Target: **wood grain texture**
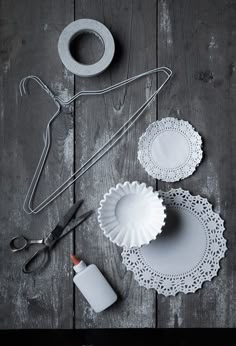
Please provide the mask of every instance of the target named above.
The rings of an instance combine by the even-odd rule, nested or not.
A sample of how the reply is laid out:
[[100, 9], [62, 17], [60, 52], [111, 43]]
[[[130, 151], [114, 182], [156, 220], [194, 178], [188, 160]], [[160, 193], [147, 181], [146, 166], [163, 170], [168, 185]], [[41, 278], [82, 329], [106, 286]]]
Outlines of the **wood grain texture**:
[[[45, 328], [83, 328], [204, 327], [236, 327], [236, 273], [234, 249], [236, 245], [235, 227], [236, 161], [236, 120], [235, 116], [236, 96], [236, 0], [206, 0], [194, 1], [152, 0], [146, 1], [84, 0], [0, 0], [0, 177], [1, 181], [0, 222], [0, 329]], [[47, 121], [55, 108], [50, 100], [32, 81], [29, 85], [30, 97], [19, 98], [18, 83], [25, 75], [35, 74], [42, 78], [55, 93], [66, 99], [79, 90], [100, 89], [156, 66], [165, 65], [173, 69], [174, 76], [159, 95], [158, 118], [172, 116], [190, 121], [203, 138], [204, 159], [194, 175], [176, 184], [157, 183], [157, 188], [167, 190], [173, 187], [181, 187], [208, 198], [225, 221], [228, 251], [218, 276], [196, 293], [187, 295], [180, 294], [175, 297], [156, 296], [155, 291], [141, 288], [121, 263], [121, 250], [106, 239], [99, 227], [96, 212], [89, 220], [76, 230], [76, 237], [68, 236], [54, 249], [48, 267], [39, 275], [26, 275], [21, 272], [21, 266], [31, 251], [15, 254], [9, 252], [9, 240], [16, 235], [22, 233], [31, 238], [40, 238], [49, 232], [75, 199], [84, 198], [83, 210], [97, 209], [104, 193], [119, 182], [138, 180], [156, 188], [156, 181], [149, 177], [137, 161], [137, 140], [150, 123], [156, 119], [156, 102], [149, 109], [123, 139], [70, 189], [37, 216], [27, 216], [22, 209], [23, 201], [43, 145], [42, 134]], [[76, 102], [75, 121], [72, 106], [69, 112], [59, 116], [52, 129], [53, 143], [36, 198], [36, 202], [43, 199], [71, 174], [74, 166], [78, 167], [100, 147], [128, 118], [156, 88], [156, 76], [151, 76], [104, 96], [84, 98]], [[115, 39], [116, 54], [111, 65], [103, 74], [93, 78], [75, 78], [62, 65], [57, 52], [57, 40], [64, 27], [75, 19], [94, 18], [105, 24], [111, 31]], [[119, 295], [119, 301], [103, 313], [95, 314], [73, 284], [73, 274], [69, 254], [73, 251], [86, 262], [97, 264]]]
[[[0, 2], [0, 37], [1, 45], [0, 80], [1, 142], [0, 146], [1, 186], [1, 197], [0, 201], [1, 217], [1, 232], [0, 251], [1, 255], [0, 286], [1, 311], [0, 316], [0, 328], [71, 328], [73, 321], [73, 305], [72, 274], [69, 256], [72, 246], [72, 237], [65, 238], [52, 252], [50, 263], [41, 274], [26, 275], [21, 272], [22, 264], [33, 250], [15, 254], [9, 252], [9, 242], [12, 237], [21, 234], [33, 239], [41, 238], [51, 231], [61, 216], [73, 202], [73, 190], [68, 191], [53, 204], [36, 216], [27, 215], [23, 212], [22, 205], [26, 193], [43, 145], [42, 134], [49, 118], [55, 111], [55, 106], [33, 81], [29, 83], [30, 97], [20, 98], [18, 87], [20, 80], [27, 75], [35, 74], [42, 78], [57, 94], [67, 97], [73, 92], [73, 79], [63, 67], [57, 54], [57, 40], [62, 29], [73, 20], [73, 1], [54, 0], [40, 1], [23, 0], [19, 1], [1, 1]], [[73, 116], [69, 114], [57, 120], [52, 130], [53, 144], [37, 195], [37, 201], [42, 199], [70, 174], [73, 168]]]
[[[155, 327], [156, 296], [155, 292], [140, 288], [133, 278], [132, 274], [125, 269], [121, 262], [121, 249], [111, 243], [103, 234], [99, 227], [96, 214], [85, 224], [80, 229], [76, 236], [76, 253], [88, 263], [95, 263], [105, 275], [119, 295], [119, 301], [109, 309], [99, 314], [95, 314], [76, 289], [75, 304], [76, 328], [106, 328]], [[111, 31], [115, 39], [116, 51], [114, 59], [109, 69], [100, 76], [89, 79], [76, 78], [76, 90], [87, 89], [100, 89], [137, 74], [156, 66], [156, 1], [146, 1], [116, 1], [76, 1], [76, 19], [84, 17], [98, 20], [105, 24]], [[155, 89], [156, 85], [156, 76], [154, 75], [138, 82], [102, 97], [85, 98], [77, 103], [76, 112], [76, 167], [80, 166], [93, 153], [115, 132]], [[100, 161], [82, 177], [76, 186], [76, 198], [85, 197], [85, 207], [97, 210], [99, 203], [103, 196], [110, 188], [119, 182], [139, 180], [155, 187], [155, 181], [148, 177], [137, 161], [137, 143], [139, 137], [150, 122], [156, 119], [156, 107], [153, 103], [149, 110], [123, 139]]]
[[235, 83], [236, 1], [179, 1], [161, 0], [158, 6], [158, 61], [159, 65], [165, 64], [173, 68], [174, 76], [170, 87], [166, 89], [163, 97], [159, 100], [158, 117], [172, 116], [188, 120], [196, 128], [203, 138], [204, 159], [195, 173], [185, 180], [175, 184], [158, 183], [160, 189], [167, 190], [174, 186], [184, 188], [208, 198], [213, 205], [213, 209], [220, 214], [225, 221], [228, 251], [226, 257], [221, 263], [222, 267], [217, 277], [203, 285], [203, 289], [194, 294], [179, 294], [175, 297], [168, 298], [158, 297], [158, 327], [235, 327], [236, 319], [236, 302], [235, 298], [236, 290], [235, 286], [236, 274], [234, 249], [236, 242], [235, 229], [236, 225], [235, 206], [235, 198], [236, 186], [235, 182], [236, 166], [235, 146], [236, 134], [236, 122], [235, 118], [236, 94]]

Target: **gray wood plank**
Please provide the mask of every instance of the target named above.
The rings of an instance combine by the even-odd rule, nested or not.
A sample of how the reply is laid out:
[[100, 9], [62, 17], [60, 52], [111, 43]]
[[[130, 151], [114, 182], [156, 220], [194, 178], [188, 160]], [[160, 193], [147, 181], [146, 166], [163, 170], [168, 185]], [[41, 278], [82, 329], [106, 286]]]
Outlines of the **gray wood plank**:
[[163, 0], [159, 2], [158, 15], [158, 60], [160, 65], [165, 64], [173, 68], [174, 76], [172, 81], [159, 101], [158, 115], [160, 119], [166, 116], [172, 116], [190, 121], [203, 137], [204, 143], [204, 160], [193, 176], [179, 183], [171, 184], [158, 183], [158, 188], [167, 190], [173, 186], [188, 189], [195, 194], [199, 194], [208, 198], [213, 205], [215, 211], [219, 213], [225, 221], [226, 229], [225, 236], [228, 241], [229, 250], [226, 257], [221, 263], [222, 268], [216, 278], [204, 284], [203, 288], [194, 294], [179, 294], [175, 297], [164, 298], [163, 296], [158, 296], [158, 327], [235, 327], [236, 316], [235, 283], [236, 277], [234, 248], [236, 241], [235, 229], [236, 225], [235, 206], [235, 200], [236, 186], [235, 182], [236, 170], [235, 142], [236, 124], [235, 116], [236, 96], [235, 81], [236, 35], [236, 1], [175, 1]]
[[[96, 214], [88, 222], [82, 226], [76, 235], [76, 253], [88, 263], [95, 263], [104, 273], [119, 295], [119, 301], [109, 309], [99, 314], [95, 314], [85, 301], [77, 289], [75, 298], [76, 328], [155, 327], [156, 297], [155, 292], [140, 288], [131, 275], [122, 264], [120, 255], [121, 249], [111, 243], [103, 234], [98, 225]], [[139, 1], [92, 1], [76, 1], [76, 19], [85, 17], [96, 19], [102, 22], [111, 30], [116, 42], [116, 53], [113, 63], [102, 75], [89, 79], [76, 78], [76, 90], [87, 89], [100, 89], [137, 74], [156, 66], [156, 2], [152, 0], [147, 2]], [[152, 76], [103, 97], [84, 98], [77, 103], [76, 112], [76, 166], [78, 167], [110, 137], [155, 89], [156, 77]], [[123, 140], [109, 153], [78, 181], [76, 188], [76, 198], [85, 197], [84, 209], [93, 208], [97, 210], [100, 201], [105, 193], [119, 182], [139, 180], [155, 187], [155, 181], [148, 177], [137, 161], [137, 143], [139, 137], [150, 122], [156, 119], [156, 106], [154, 102], [149, 110]]]
[[[8, 1], [0, 0], [0, 7], [0, 88], [1, 134], [0, 138], [1, 191], [0, 207], [1, 211], [0, 272], [0, 298], [1, 302], [0, 321], [0, 328], [71, 328], [73, 324], [73, 295], [72, 272], [69, 257], [73, 245], [72, 236], [65, 239], [54, 249], [48, 266], [41, 274], [28, 275], [21, 273], [21, 266], [32, 250], [25, 253], [12, 254], [9, 250], [9, 240], [16, 235], [23, 234], [30, 238], [40, 238], [46, 235], [58, 221], [58, 219], [73, 202], [73, 189], [67, 192], [53, 204], [37, 215], [33, 216], [24, 214], [22, 207], [23, 201], [43, 145], [42, 134], [48, 119], [55, 112], [55, 107], [46, 95], [32, 81], [29, 85], [30, 97], [19, 98], [18, 85], [22, 77], [32, 74], [36, 74], [41, 77], [55, 92], [63, 97], [67, 97], [73, 93], [73, 77], [64, 68], [58, 56], [57, 49], [57, 40], [62, 29], [73, 20], [74, 6], [73, 1], [55, 0], [37, 1], [23, 0], [19, 1], [15, 0]], [[71, 173], [73, 166], [73, 117], [71, 113], [59, 118], [52, 130], [53, 144], [37, 195], [37, 200], [41, 200]]]

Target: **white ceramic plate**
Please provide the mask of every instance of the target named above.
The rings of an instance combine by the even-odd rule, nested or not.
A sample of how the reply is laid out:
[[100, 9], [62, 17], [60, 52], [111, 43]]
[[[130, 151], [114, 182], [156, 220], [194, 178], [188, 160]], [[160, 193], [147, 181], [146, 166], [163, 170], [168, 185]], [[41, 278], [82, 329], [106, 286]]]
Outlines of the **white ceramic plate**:
[[108, 193], [104, 194], [104, 198], [100, 203], [100, 207], [98, 210], [98, 218], [99, 224], [104, 233], [110, 240], [118, 245], [126, 248], [139, 247], [144, 244], [148, 244], [151, 240], [156, 238], [157, 234], [161, 233], [162, 228], [164, 224], [165, 214], [165, 208], [162, 203], [162, 198], [160, 198], [158, 192], [154, 192], [152, 187], [147, 187], [145, 183], [131, 182], [126, 182], [123, 184], [117, 184], [115, 188], [111, 188]]
[[161, 234], [157, 236], [157, 238], [141, 248], [136, 248], [124, 250], [122, 254], [123, 262], [129, 270], [133, 271], [136, 279], [140, 285], [149, 288], [153, 288], [165, 296], [174, 295], [180, 292], [188, 293], [194, 292], [201, 287], [204, 281], [209, 280], [216, 276], [220, 267], [219, 262], [224, 256], [226, 249], [226, 241], [223, 236], [224, 228], [224, 223], [220, 216], [213, 211], [211, 205], [206, 199], [199, 196], [193, 196], [187, 191], [180, 189], [173, 189], [168, 192], [160, 192], [166, 206], [166, 223]]
[[202, 151], [201, 147], [202, 143], [201, 137], [187, 121], [180, 120], [168, 117], [150, 124], [146, 131], [140, 138], [138, 148], [138, 158], [142, 166], [144, 167], [148, 174], [157, 179], [168, 182], [174, 182], [185, 178], [191, 175], [199, 164], [202, 158]]

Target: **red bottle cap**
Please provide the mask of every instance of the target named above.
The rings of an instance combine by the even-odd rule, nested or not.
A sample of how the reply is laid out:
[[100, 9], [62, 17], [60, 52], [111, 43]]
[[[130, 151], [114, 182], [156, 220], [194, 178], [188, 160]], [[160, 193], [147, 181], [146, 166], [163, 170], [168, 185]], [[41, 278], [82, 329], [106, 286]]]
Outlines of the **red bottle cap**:
[[80, 259], [79, 261], [78, 258], [74, 255], [70, 255], [71, 260], [74, 265], [78, 265], [80, 263]]

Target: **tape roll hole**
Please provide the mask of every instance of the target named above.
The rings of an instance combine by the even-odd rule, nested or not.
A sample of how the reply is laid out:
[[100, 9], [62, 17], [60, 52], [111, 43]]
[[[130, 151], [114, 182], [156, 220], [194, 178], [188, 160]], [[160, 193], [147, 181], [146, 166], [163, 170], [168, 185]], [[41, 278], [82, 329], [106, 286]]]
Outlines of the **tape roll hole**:
[[104, 55], [105, 47], [102, 39], [98, 34], [93, 31], [89, 30], [84, 30], [79, 33], [73, 38], [71, 39], [70, 46], [70, 52], [73, 58], [79, 63], [85, 65], [90, 65], [94, 64], [100, 60], [103, 56]]

